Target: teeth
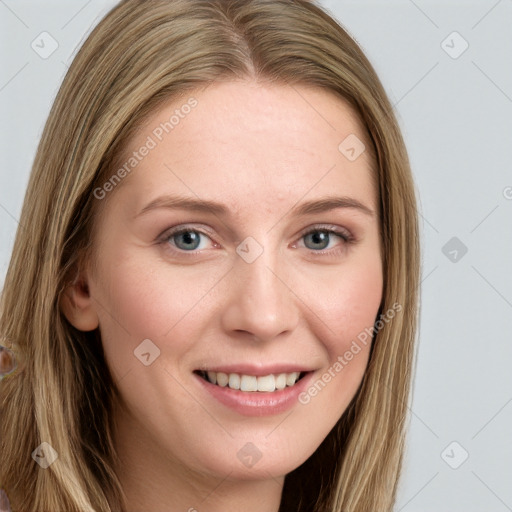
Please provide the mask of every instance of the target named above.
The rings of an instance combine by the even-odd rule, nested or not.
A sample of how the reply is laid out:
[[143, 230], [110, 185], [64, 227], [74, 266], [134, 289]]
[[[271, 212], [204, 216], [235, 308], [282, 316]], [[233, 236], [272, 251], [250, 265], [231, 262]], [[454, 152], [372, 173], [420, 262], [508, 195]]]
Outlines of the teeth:
[[[258, 381], [257, 377], [254, 376], [242, 375], [240, 381], [241, 382], [240, 389], [243, 391], [258, 391]], [[231, 374], [230, 377], [231, 379], [231, 375], [237, 375], [235, 374]]]
[[228, 385], [229, 379], [228, 375], [225, 373], [220, 372], [216, 373], [216, 383], [215, 380], [210, 378], [210, 374], [213, 374], [215, 377], [215, 372], [208, 372], [208, 377], [213, 384], [217, 383], [216, 384], [222, 387], [226, 387]]
[[286, 374], [282, 373], [284, 374], [280, 374], [276, 377], [275, 378], [275, 387], [277, 390], [281, 390], [285, 388], [287, 384], [287, 381]]
[[229, 379], [228, 386], [232, 389], [239, 390], [240, 388], [241, 383], [241, 379], [240, 375], [236, 374], [229, 374]]
[[259, 377], [257, 379], [257, 387], [258, 391], [262, 391], [269, 392], [275, 391], [276, 387], [275, 382], [275, 378], [272, 374], [267, 376]]
[[234, 373], [228, 374], [221, 372], [208, 371], [203, 374], [210, 383], [223, 387], [228, 387], [235, 390], [240, 390], [246, 392], [271, 392], [284, 389], [288, 386], [293, 386], [297, 381], [300, 375], [300, 372], [284, 373], [274, 375], [272, 374], [264, 376], [260, 376], [242, 375]]
[[286, 382], [287, 386], [293, 386], [296, 381], [299, 375], [297, 372], [293, 372], [295, 373], [287, 374], [286, 377]]

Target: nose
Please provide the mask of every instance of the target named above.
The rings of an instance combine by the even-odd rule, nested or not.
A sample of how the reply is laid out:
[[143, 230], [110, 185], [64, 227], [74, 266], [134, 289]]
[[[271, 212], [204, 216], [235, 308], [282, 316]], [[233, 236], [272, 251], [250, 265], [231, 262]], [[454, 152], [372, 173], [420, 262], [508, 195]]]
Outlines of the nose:
[[228, 292], [228, 298], [222, 312], [222, 327], [229, 333], [235, 333], [239, 336], [255, 339], [262, 342], [274, 339], [280, 335], [292, 332], [296, 327], [300, 319], [298, 300], [289, 283], [290, 277], [288, 272], [283, 271], [284, 266], [278, 264], [277, 259], [272, 254], [265, 251], [254, 262], [248, 263], [241, 258], [236, 259], [234, 269], [229, 273]]

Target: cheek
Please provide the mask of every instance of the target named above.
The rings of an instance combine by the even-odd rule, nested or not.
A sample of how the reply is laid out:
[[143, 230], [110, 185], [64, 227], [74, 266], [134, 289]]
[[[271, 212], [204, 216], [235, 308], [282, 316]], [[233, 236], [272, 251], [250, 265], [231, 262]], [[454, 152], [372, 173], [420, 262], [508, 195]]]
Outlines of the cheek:
[[[363, 256], [346, 267], [341, 267], [323, 280], [323, 287], [317, 280], [315, 287], [309, 287], [311, 292], [307, 299], [307, 303], [322, 321], [320, 325], [322, 329], [321, 339], [332, 361], [349, 349], [353, 340], [367, 329], [372, 327], [376, 319], [382, 297], [383, 287], [383, 280], [380, 259], [375, 257], [366, 258]], [[324, 290], [323, 294], [317, 293], [320, 288]]]
[[[124, 258], [121, 251], [111, 259], [115, 264], [103, 268], [98, 282], [91, 286], [91, 293], [97, 300], [101, 332], [106, 352], [111, 354], [112, 361], [127, 363], [133, 361], [133, 351], [144, 339], [149, 339], [158, 345], [168, 336], [172, 340], [174, 353], [179, 355], [181, 346], [189, 345], [190, 336], [172, 336], [186, 326], [200, 328], [200, 319], [209, 317], [209, 301], [204, 299], [221, 279], [223, 274], [223, 269], [200, 269], [194, 266], [186, 267], [173, 267], [157, 259], [148, 258], [144, 251], [134, 251], [129, 257], [126, 250]], [[192, 316], [195, 322], [191, 322]]]
[[298, 399], [307, 408], [311, 417], [321, 417], [325, 429], [323, 436], [333, 427], [348, 406], [358, 389], [366, 369], [371, 346], [372, 330], [379, 308], [382, 296], [382, 274], [379, 259], [360, 259], [359, 264], [354, 264], [339, 273], [335, 279], [325, 280], [323, 301], [319, 297], [317, 286], [308, 299], [312, 309], [322, 321], [315, 324], [319, 326], [317, 334], [321, 340], [327, 355], [328, 363], [315, 377]]

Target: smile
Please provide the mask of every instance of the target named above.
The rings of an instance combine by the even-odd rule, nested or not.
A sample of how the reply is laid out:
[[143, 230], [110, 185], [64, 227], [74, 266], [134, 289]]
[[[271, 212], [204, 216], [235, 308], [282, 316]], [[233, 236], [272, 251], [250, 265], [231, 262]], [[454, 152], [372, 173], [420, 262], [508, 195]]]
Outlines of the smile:
[[262, 376], [249, 375], [245, 374], [217, 372], [211, 371], [197, 371], [198, 375], [208, 382], [217, 386], [245, 392], [274, 392], [282, 390], [288, 387], [292, 387], [304, 376], [304, 372], [297, 372], [273, 374]]

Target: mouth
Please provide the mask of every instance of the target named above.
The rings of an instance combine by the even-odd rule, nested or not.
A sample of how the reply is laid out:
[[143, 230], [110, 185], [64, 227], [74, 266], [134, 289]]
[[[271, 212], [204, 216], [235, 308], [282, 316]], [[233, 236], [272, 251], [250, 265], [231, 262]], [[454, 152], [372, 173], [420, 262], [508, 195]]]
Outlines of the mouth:
[[228, 366], [198, 369], [193, 372], [200, 387], [208, 396], [238, 414], [245, 416], [269, 416], [283, 413], [300, 404], [299, 396], [310, 383], [316, 374], [316, 370], [308, 369], [292, 364], [275, 364], [264, 367], [250, 364], [233, 364]]
[[268, 393], [272, 393], [284, 390], [293, 387], [310, 372], [296, 372], [271, 374], [260, 376], [246, 374], [218, 372], [214, 371], [196, 370], [195, 373], [207, 382], [222, 388], [228, 388], [234, 390], [251, 393], [256, 393], [261, 392]]

